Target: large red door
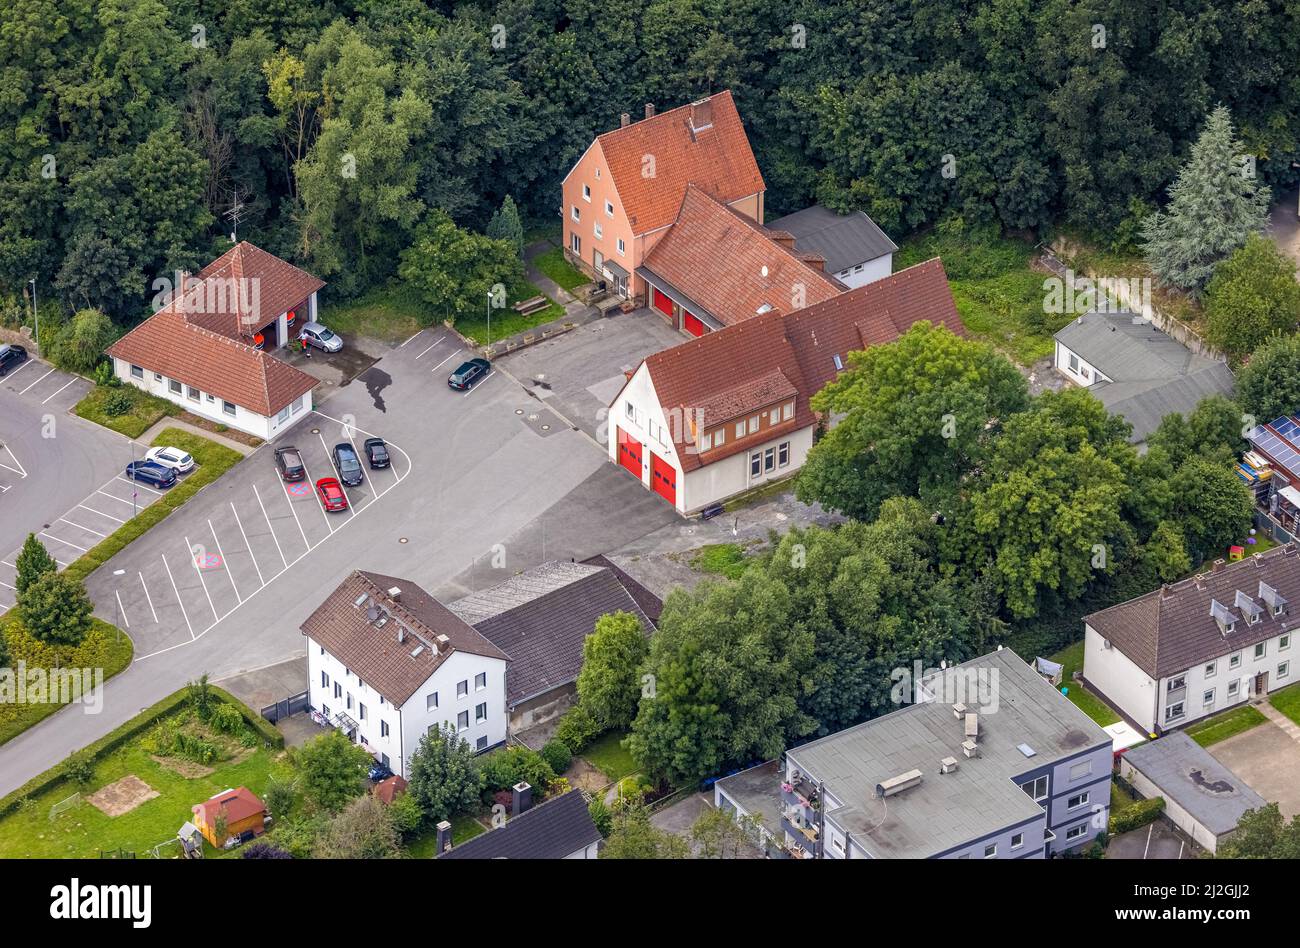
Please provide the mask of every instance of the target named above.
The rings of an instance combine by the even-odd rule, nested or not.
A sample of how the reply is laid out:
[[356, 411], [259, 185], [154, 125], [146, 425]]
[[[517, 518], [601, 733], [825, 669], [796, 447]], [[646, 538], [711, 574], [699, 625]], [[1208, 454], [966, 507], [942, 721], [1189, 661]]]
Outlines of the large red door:
[[641, 480], [643, 476], [642, 457], [642, 446], [640, 442], [630, 436], [620, 428], [616, 430], [618, 435], [618, 456], [620, 465]]
[[657, 288], [652, 288], [652, 298], [654, 307], [667, 316], [671, 318], [673, 314], [673, 304], [671, 300]]
[[671, 504], [676, 505], [676, 471], [671, 465], [651, 452], [651, 463], [652, 489]]
[[706, 327], [700, 319], [688, 311], [683, 310], [683, 328], [689, 334], [696, 337], [702, 336], [706, 332]]

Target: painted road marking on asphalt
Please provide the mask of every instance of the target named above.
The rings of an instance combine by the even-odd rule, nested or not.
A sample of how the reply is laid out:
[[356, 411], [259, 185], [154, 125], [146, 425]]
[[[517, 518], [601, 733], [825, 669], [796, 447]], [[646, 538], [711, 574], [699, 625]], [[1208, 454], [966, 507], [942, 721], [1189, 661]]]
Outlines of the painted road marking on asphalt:
[[115, 595], [119, 611], [127, 629], [130, 629], [130, 623], [126, 611], [123, 606], [119, 591], [115, 589]]
[[427, 352], [436, 347], [447, 340], [445, 336], [438, 339], [423, 350], [415, 357], [417, 360], [424, 356]]
[[7, 588], [12, 589], [16, 591], [16, 587], [2, 581], [0, 581], [0, 586], [4, 586]]
[[45, 404], [75, 382], [78, 379], [72, 378], [55, 392], [49, 396], [42, 400], [41, 404]]
[[232, 501], [230, 506], [245, 543], [246, 548], [252, 561], [259, 578], [260, 585], [265, 586], [265, 580], [258, 564], [256, 556], [253, 552], [241, 519]]
[[[398, 475], [394, 483], [376, 495], [381, 496], [399, 484], [411, 473], [413, 466], [409, 455], [399, 446], [390, 442], [389, 447], [401, 454], [406, 461], [406, 471]], [[330, 538], [326, 537], [319, 541], [315, 545], [307, 544], [307, 549], [287, 565], [285, 569], [273, 576], [267, 584], [268, 586], [291, 568], [310, 554], [317, 547]], [[235, 612], [241, 606], [236, 606], [215, 621], [196, 636], [193, 632], [192, 626], [190, 629], [192, 642], [202, 637]], [[165, 653], [192, 643], [180, 643], [175, 645], [168, 646], [142, 656], [136, 656], [136, 662]], [[317, 411], [315, 414], [341, 425], [345, 423], [340, 420]], [[363, 434], [374, 436], [373, 432], [358, 428], [357, 430]], [[187, 627], [190, 623], [182, 602], [181, 606], [182, 614], [186, 616]], [[340, 531], [353, 521], [347, 520], [339, 527]], [[179, 593], [175, 586], [174, 578], [172, 582], [179, 603], [180, 601]], [[260, 589], [249, 596], [250, 600], [262, 590]], [[286, 493], [286, 502], [293, 506]], [[166, 567], [166, 560], [164, 555], [163, 560]], [[169, 579], [171, 574], [168, 567]]]
[[191, 564], [199, 578], [214, 617], [219, 619], [220, 615], [216, 610], [206, 584], [206, 580], [203, 572], [203, 568], [199, 566], [198, 556], [194, 552], [194, 547], [190, 542], [188, 536], [184, 537], [187, 549], [190, 553], [190, 558]]
[[458, 353], [453, 353], [437, 365], [433, 367], [430, 371], [435, 372], [449, 361], [457, 356]]
[[119, 479], [129, 484], [135, 488], [141, 489], [161, 497], [161, 492], [138, 483], [138, 481], [128, 478], [124, 474], [115, 479]]
[[[311, 476], [306, 464], [305, 456], [300, 458], [303, 465], [304, 475], [306, 480], [313, 485], [313, 495], [315, 499], [315, 505], [321, 512], [331, 536], [335, 530], [330, 520], [329, 513], [325, 510], [324, 505], [319, 496], [319, 491], [315, 487], [316, 481]], [[289, 495], [286, 489], [286, 497]], [[292, 501], [290, 503], [292, 507]], [[301, 525], [299, 521], [300, 529]]]
[[238, 589], [233, 576], [233, 572], [225, 555], [211, 520], [208, 518], [208, 524], [218, 551], [218, 553], [225, 567], [228, 578], [239, 602], [241, 605], [244, 600]]
[[102, 538], [107, 536], [107, 534], [88, 528], [62, 517], [57, 520], [98, 536]]
[[[349, 520], [356, 516], [356, 509], [351, 497], [348, 493], [346, 487], [340, 479], [339, 485], [348, 501]], [[322, 435], [319, 431], [318, 436], [327, 455], [330, 456], [330, 452]]]
[[287, 569], [288, 563], [270, 520], [255, 483], [252, 486], [257, 500], [273, 540], [282, 559], [283, 567]]
[[135, 507], [134, 501], [121, 498], [113, 494], [104, 491], [98, 488], [96, 492], [124, 504]]
[[27, 359], [21, 364], [19, 368], [8, 374], [7, 378], [11, 379], [28, 366], [35, 364], [43, 364], [33, 359]]
[[87, 548], [81, 547], [68, 541], [62, 539], [59, 537], [55, 536], [43, 531], [39, 535], [63, 544], [84, 553], [88, 551]]
[[138, 575], [148, 603], [150, 607], [154, 623], [157, 624], [158, 620], [152, 599], [142, 573], [142, 571], [138, 571]]
[[477, 390], [484, 386], [488, 380], [496, 374], [496, 370], [492, 370], [482, 381], [473, 385], [470, 390], [464, 393], [463, 398], [467, 398]]
[[168, 563], [164, 554], [160, 554], [162, 560], [175, 594], [183, 616], [191, 636], [191, 642], [195, 639], [193, 628], [175, 582]]
[[27, 473], [24, 467], [18, 460], [13, 452], [11, 447], [7, 444], [2, 445], [12, 461], [18, 467], [12, 467], [4, 463], [0, 463], [0, 467], [4, 468], [20, 475], [21, 478], [27, 478]]
[[403, 348], [412, 341], [421, 335], [425, 331], [421, 329], [414, 334], [397, 347], [400, 349]]
[[43, 380], [55, 371], [55, 370], [52, 366], [47, 372], [18, 392], [19, 395], [23, 394]]
[[124, 524], [126, 521], [113, 515], [108, 514], [95, 508], [89, 506], [83, 503], [78, 503], [77, 507], [96, 513], [98, 515], [114, 521], [120, 524]]

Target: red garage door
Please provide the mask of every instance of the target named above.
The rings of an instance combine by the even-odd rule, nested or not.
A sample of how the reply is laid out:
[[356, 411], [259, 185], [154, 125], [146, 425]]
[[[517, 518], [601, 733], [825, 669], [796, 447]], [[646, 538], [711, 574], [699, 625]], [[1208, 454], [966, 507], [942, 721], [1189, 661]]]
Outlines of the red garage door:
[[672, 466], [651, 452], [651, 463], [652, 485], [653, 490], [667, 501], [675, 506], [676, 496], [676, 471]]
[[656, 288], [652, 288], [652, 297], [654, 307], [664, 314], [671, 318], [673, 314], [673, 303], [666, 295]]
[[639, 481], [643, 475], [642, 460], [642, 446], [640, 442], [630, 436], [621, 429], [617, 429], [618, 437], [618, 456], [620, 465], [636, 476]]
[[683, 314], [683, 327], [686, 332], [697, 337], [702, 336], [706, 330], [705, 326], [699, 318], [684, 309]]

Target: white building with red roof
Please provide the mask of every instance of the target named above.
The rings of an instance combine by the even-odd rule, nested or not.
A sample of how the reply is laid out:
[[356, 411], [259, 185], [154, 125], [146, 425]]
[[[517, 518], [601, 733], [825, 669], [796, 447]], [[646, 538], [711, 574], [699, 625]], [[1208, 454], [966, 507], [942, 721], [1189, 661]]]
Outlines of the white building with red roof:
[[172, 402], [197, 415], [266, 440], [311, 408], [315, 378], [268, 354], [291, 340], [293, 328], [315, 319], [318, 293], [324, 283], [306, 272], [244, 241], [192, 277], [182, 274], [180, 288], [163, 307], [108, 348], [116, 376], [124, 382]]

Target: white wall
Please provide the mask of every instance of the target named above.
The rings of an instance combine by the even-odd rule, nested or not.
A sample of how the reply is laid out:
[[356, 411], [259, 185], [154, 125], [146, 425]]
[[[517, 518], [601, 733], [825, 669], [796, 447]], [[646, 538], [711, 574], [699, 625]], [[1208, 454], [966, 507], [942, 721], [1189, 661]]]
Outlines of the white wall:
[[[855, 288], [891, 275], [892, 271], [892, 253], [889, 253], [832, 275], [847, 287]], [[856, 266], [861, 266], [862, 270], [857, 270]]]
[[[647, 368], [643, 362], [610, 406], [606, 439], [610, 459], [614, 464], [619, 464], [616, 428], [623, 430], [642, 444], [642, 482], [648, 489], [651, 483], [651, 451], [676, 469], [677, 497], [677, 509], [684, 512], [681, 467], [673, 441], [673, 429], [664, 413]], [[685, 419], [674, 419], [674, 424], [680, 427]], [[632, 402], [633, 412], [629, 415], [627, 402]]]
[[[1088, 387], [1099, 381], [1109, 381], [1107, 377], [1086, 361], [1057, 341], [1055, 345], [1055, 367], [1070, 380], [1083, 387]], [[1072, 355], [1077, 361], [1077, 368], [1072, 368], [1070, 361]]]
[[1125, 756], [1120, 759], [1120, 775], [1130, 783], [1146, 800], [1164, 796], [1166, 805], [1163, 814], [1193, 839], [1197, 843], [1213, 854], [1217, 851], [1218, 838], [1174, 801], [1162, 793], [1161, 789], [1131, 764]]
[[[803, 465], [812, 446], [815, 426], [808, 426], [790, 433], [779, 436], [740, 453], [708, 464], [688, 473], [685, 478], [685, 490], [679, 478], [679, 508], [685, 511], [696, 510], [769, 481], [789, 476]], [[756, 477], [751, 474], [751, 454], [764, 452], [768, 447], [777, 448], [784, 442], [790, 442], [790, 459], [786, 466], [777, 466], [771, 473], [761, 473]]]
[[[1283, 650], [1280, 635], [1264, 641], [1265, 653], [1259, 660], [1254, 657], [1254, 644], [1232, 649], [1213, 660], [1214, 672], [1207, 675], [1209, 662], [1199, 664], [1183, 673], [1186, 683], [1183, 717], [1165, 721], [1166, 708], [1171, 704], [1169, 684], [1179, 676], [1175, 674], [1161, 680], [1159, 689], [1160, 699], [1158, 724], [1166, 728], [1177, 727], [1248, 701], [1254, 692], [1255, 676], [1261, 672], [1268, 672], [1267, 690], [1270, 692], [1297, 681], [1297, 673], [1293, 667], [1295, 648], [1289, 635], [1287, 647]], [[1236, 696], [1228, 696], [1229, 683], [1234, 680], [1239, 683]], [[1214, 690], [1213, 705], [1205, 706], [1204, 693]], [[1287, 663], [1287, 675], [1279, 678], [1278, 665]], [[1240, 656], [1237, 668], [1230, 667], [1233, 656]], [[1230, 635], [1224, 646], [1232, 644]], [[1238, 628], [1244, 627], [1244, 621], [1239, 623]]]
[[1152, 731], [1155, 724], [1156, 696], [1156, 682], [1115, 646], [1106, 649], [1103, 637], [1085, 622], [1085, 637], [1084, 676], [1091, 687], [1102, 693], [1148, 733]]

